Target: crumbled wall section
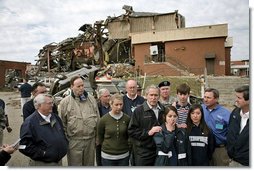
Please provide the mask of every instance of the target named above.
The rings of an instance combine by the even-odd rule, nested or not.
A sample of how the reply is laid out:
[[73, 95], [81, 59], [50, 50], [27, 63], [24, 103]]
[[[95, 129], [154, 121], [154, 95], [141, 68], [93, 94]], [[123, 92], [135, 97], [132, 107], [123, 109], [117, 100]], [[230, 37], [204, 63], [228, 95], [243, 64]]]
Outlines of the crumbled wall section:
[[13, 69], [20, 70], [22, 74], [22, 77], [26, 76], [25, 75], [26, 68], [28, 64], [29, 64], [31, 63], [21, 62], [6, 61], [0, 60], [0, 87], [4, 87], [5, 85], [5, 74], [7, 69]]

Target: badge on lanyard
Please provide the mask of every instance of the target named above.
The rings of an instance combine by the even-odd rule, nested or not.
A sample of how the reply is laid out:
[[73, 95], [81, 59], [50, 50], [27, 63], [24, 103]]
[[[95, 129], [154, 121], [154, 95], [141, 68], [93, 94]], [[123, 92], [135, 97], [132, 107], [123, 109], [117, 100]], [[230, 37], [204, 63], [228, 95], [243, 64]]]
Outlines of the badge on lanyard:
[[133, 106], [131, 108], [132, 114], [136, 108], [137, 107]]
[[215, 127], [217, 128], [215, 129], [219, 129], [222, 130], [223, 128], [223, 124], [219, 123], [216, 123]]

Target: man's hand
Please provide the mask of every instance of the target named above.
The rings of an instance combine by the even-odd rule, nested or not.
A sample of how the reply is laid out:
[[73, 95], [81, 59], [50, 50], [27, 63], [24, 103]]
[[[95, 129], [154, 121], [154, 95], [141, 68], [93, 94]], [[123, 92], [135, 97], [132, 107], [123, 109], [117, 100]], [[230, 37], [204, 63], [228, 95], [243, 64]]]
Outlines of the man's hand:
[[17, 149], [7, 144], [3, 144], [5, 145], [2, 145], [1, 150], [3, 150], [9, 154], [11, 154], [15, 151], [17, 150]]
[[163, 128], [159, 126], [156, 126], [152, 127], [152, 128], [148, 133], [149, 136], [153, 136], [156, 132], [160, 132], [162, 129]]
[[180, 128], [187, 128], [187, 124], [183, 123], [181, 124], [177, 124], [177, 127]]

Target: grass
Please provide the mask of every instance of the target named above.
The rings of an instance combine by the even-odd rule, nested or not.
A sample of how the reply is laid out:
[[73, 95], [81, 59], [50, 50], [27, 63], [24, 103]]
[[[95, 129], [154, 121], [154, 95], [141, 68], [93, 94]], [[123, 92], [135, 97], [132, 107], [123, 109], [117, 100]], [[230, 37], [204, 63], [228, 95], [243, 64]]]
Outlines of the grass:
[[[145, 86], [143, 87], [147, 87], [147, 86], [152, 84], [157, 85], [161, 82], [166, 80], [170, 82], [171, 84], [171, 93], [172, 95], [176, 95], [176, 87], [181, 84], [184, 83], [188, 84], [190, 86], [191, 90], [191, 95], [197, 96], [200, 97], [201, 95], [201, 84], [198, 80], [198, 78], [193, 76], [194, 77], [188, 76], [148, 76], [150, 77], [146, 77], [145, 82]], [[143, 85], [144, 79], [144, 77], [140, 78], [138, 78], [137, 81]]]

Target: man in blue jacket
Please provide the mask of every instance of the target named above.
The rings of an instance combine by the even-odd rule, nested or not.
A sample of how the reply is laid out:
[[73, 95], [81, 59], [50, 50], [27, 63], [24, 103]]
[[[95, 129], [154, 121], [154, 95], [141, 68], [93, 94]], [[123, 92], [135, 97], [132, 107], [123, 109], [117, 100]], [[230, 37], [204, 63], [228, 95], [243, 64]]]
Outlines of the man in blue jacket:
[[25, 145], [24, 149], [20, 149], [20, 152], [27, 156], [31, 158], [29, 165], [32, 166], [61, 166], [62, 164], [61, 160], [67, 153], [68, 145], [68, 141], [65, 135], [62, 122], [59, 116], [52, 112], [53, 101], [51, 96], [47, 94], [38, 94], [34, 99], [34, 104], [36, 111], [25, 120], [21, 127], [20, 134], [21, 142], [20, 140], [20, 145]]
[[207, 125], [209, 127], [213, 134], [215, 138], [215, 149], [212, 156], [211, 165], [216, 166], [228, 166], [229, 162], [229, 159], [226, 148], [227, 142], [227, 134], [229, 129], [228, 128], [230, 115], [230, 111], [221, 105], [219, 103], [219, 92], [217, 89], [213, 88], [207, 88], [206, 90], [205, 88], [204, 100], [204, 104], [202, 104], [202, 106], [204, 113], [204, 118]]

